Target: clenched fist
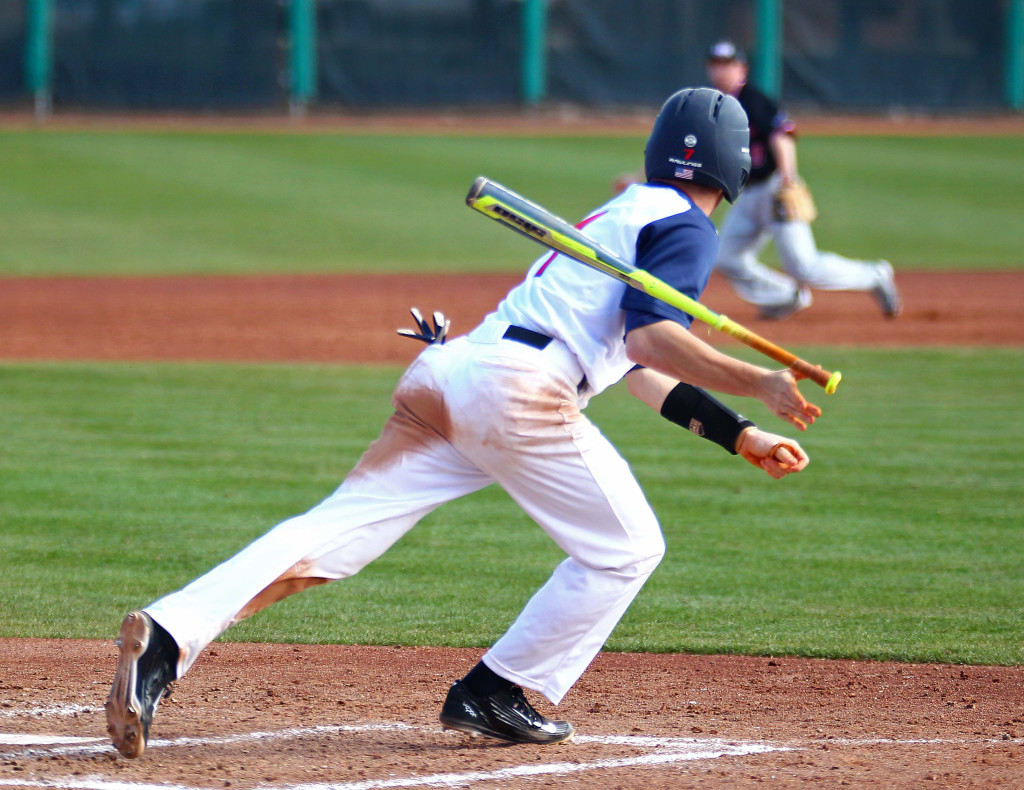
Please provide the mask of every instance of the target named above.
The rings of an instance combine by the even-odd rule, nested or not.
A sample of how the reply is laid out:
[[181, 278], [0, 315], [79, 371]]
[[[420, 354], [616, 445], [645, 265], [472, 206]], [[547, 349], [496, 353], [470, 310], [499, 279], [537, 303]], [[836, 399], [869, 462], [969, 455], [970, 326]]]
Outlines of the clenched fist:
[[809, 464], [809, 457], [796, 441], [782, 436], [766, 432], [756, 427], [748, 427], [739, 436], [736, 446], [736, 452], [752, 464], [761, 468], [773, 478], [780, 479], [789, 474], [803, 470]]

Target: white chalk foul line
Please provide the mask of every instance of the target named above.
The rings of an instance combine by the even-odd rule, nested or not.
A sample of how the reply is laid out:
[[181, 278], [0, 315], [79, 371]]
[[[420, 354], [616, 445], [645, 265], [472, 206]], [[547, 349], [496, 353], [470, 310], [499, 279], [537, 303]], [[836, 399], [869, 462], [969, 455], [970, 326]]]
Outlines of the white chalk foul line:
[[[723, 757], [788, 751], [819, 743], [818, 741], [787, 745], [730, 742], [719, 739], [663, 738], [648, 736], [601, 736], [576, 735], [575, 743], [617, 745], [654, 750], [654, 753], [586, 762], [560, 762], [522, 765], [487, 771], [448, 773], [335, 783], [312, 783], [279, 787], [261, 785], [262, 790], [398, 790], [402, 788], [453, 788], [469, 786], [481, 782], [571, 774], [590, 771], [648, 767]], [[189, 737], [169, 740], [155, 739], [149, 742], [149, 749], [273, 741], [338, 733], [415, 731], [438, 734], [437, 728], [393, 723], [358, 725], [333, 725], [254, 732], [223, 736]], [[205, 790], [203, 788], [180, 785], [116, 781], [100, 776], [57, 779], [0, 779], [0, 787], [28, 787], [58, 790]], [[61, 754], [83, 754], [113, 751], [108, 743], [23, 750], [0, 755], [4, 759]], [[826, 739], [828, 743], [850, 745], [888, 744], [899, 745], [981, 742], [997, 742], [984, 739], [916, 739], [906, 740], [884, 739]]]
[[6, 733], [0, 733], [0, 745], [21, 745], [36, 746], [93, 743], [98, 743], [105, 739], [90, 737], [77, 737], [61, 735], [53, 735]]
[[[561, 762], [523, 765], [489, 771], [449, 773], [336, 783], [319, 783], [288, 786], [288, 790], [379, 790], [426, 787], [452, 788], [466, 786], [481, 782], [577, 773], [587, 771], [654, 766], [681, 762], [789, 750], [785, 748], [757, 743], [741, 744], [729, 743], [715, 739], [701, 740], [690, 738], [660, 738], [648, 736], [595, 736], [577, 735], [576, 743], [618, 745], [658, 750], [658, 753], [588, 762]], [[227, 736], [195, 737], [150, 741], [148, 749], [268, 741], [327, 734], [384, 731], [418, 731], [438, 734], [438, 729], [395, 723], [323, 726], [248, 733]], [[122, 782], [95, 776], [58, 779], [0, 779], [0, 786], [52, 788], [56, 790], [203, 790], [179, 785]], [[83, 754], [111, 751], [112, 747], [107, 743], [84, 746], [68, 746], [46, 749], [29, 749], [0, 756], [5, 759], [60, 754]]]
[[24, 709], [0, 709], [0, 718], [31, 717], [66, 716], [74, 716], [80, 713], [93, 713], [102, 710], [98, 707], [75, 704], [59, 704], [49, 706]]
[[[673, 763], [789, 750], [764, 744], [725, 745], [706, 748], [711, 744], [683, 739], [665, 739], [684, 742], [692, 749], [682, 752], [671, 749], [663, 753], [579, 763], [569, 762], [523, 765], [489, 771], [449, 773], [338, 783], [323, 783], [288, 785], [288, 790], [384, 790], [425, 787], [452, 788], [462, 787], [485, 781], [500, 781], [518, 778], [530, 778], [554, 775], [565, 775], [589, 771], [656, 766]], [[88, 777], [79, 779], [34, 780], [12, 780], [0, 779], [0, 786], [55, 788], [62, 790], [202, 790], [198, 788], [179, 785], [136, 783], [113, 781], [100, 777]], [[599, 742], [601, 738], [593, 737], [588, 741]]]
[[699, 750], [654, 754], [581, 763], [566, 762], [515, 766], [491, 771], [437, 774], [427, 776], [364, 781], [335, 784], [331, 783], [296, 785], [288, 790], [383, 790], [392, 788], [436, 787], [449, 788], [460, 787], [484, 781], [499, 781], [517, 778], [529, 778], [552, 775], [565, 775], [587, 771], [626, 768], [646, 767], [680, 762], [785, 750], [761, 744], [748, 744], [727, 749]]
[[[313, 736], [346, 733], [416, 731], [436, 734], [441, 731], [434, 727], [418, 726], [395, 722], [357, 725], [325, 725], [269, 731], [258, 731], [220, 736], [196, 736], [173, 739], [151, 739], [146, 746], [149, 750], [162, 748], [228, 745], [236, 743], [283, 740]], [[574, 743], [589, 743], [627, 746], [652, 749], [660, 748], [683, 749], [712, 745], [723, 748], [737, 747], [736, 743], [717, 739], [669, 738], [650, 736], [617, 736], [581, 735], [574, 736]], [[86, 745], [67, 745], [44, 749], [36, 748], [0, 753], [0, 759], [10, 759], [57, 755], [63, 756], [92, 754], [113, 751], [112, 745], [105, 739], [89, 739], [93, 742]], [[4, 736], [0, 733], [0, 745]]]
[[77, 777], [73, 779], [35, 780], [0, 779], [0, 787], [23, 787], [56, 788], [62, 790], [200, 790], [202, 789], [180, 785], [143, 783], [121, 782], [110, 780], [100, 777]]
[[[273, 731], [260, 731], [222, 736], [186, 737], [171, 740], [163, 739], [150, 739], [147, 744], [147, 749], [174, 747], [185, 747], [279, 740], [326, 734], [383, 731], [424, 730], [430, 729], [399, 723], [383, 723], [360, 725], [329, 725], [301, 728], [289, 728]], [[53, 755], [83, 755], [102, 752], [113, 751], [113, 747], [105, 738], [102, 743], [83, 746], [64, 746], [47, 749], [30, 749], [0, 754], [0, 759], [11, 759]]]

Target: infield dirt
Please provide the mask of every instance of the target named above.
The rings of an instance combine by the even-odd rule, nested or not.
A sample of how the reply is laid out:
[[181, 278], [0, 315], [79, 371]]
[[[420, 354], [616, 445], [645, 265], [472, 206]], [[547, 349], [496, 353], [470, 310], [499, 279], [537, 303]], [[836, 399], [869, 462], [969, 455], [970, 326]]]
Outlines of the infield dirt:
[[[820, 660], [672, 655], [602, 654], [556, 712], [575, 723], [580, 739], [563, 747], [500, 747], [441, 732], [436, 716], [448, 685], [479, 657], [481, 651], [412, 647], [215, 644], [177, 685], [156, 716], [151, 749], [138, 761], [123, 760], [104, 742], [103, 705], [117, 660], [113, 641], [1, 640], [0, 653], [0, 786], [123, 790], [304, 787], [369, 790], [377, 787], [568, 788], [719, 788], [825, 786], [892, 788], [1024, 787], [1024, 669]], [[0, 359], [313, 361], [407, 363], [419, 347], [393, 334], [396, 327], [409, 324], [408, 308], [442, 309], [453, 318], [455, 335], [467, 331], [492, 307], [518, 276], [347, 276], [131, 279], [16, 279], [0, 281]], [[784, 323], [764, 323], [715, 279], [705, 297], [707, 304], [783, 344], [924, 345], [1020, 345], [1024, 338], [1018, 304], [1024, 285], [1022, 274], [912, 273], [898, 275], [907, 300], [904, 317], [886, 322], [865, 294], [817, 294], [814, 306]], [[42, 735], [66, 741], [42, 745]]]
[[[410, 362], [421, 346], [395, 334], [395, 328], [412, 324], [408, 307], [415, 305], [425, 312], [440, 309], [453, 320], [452, 337], [467, 332], [493, 307], [521, 275], [399, 275], [222, 276], [147, 278], [0, 278], [0, 359], [181, 360], [351, 362], [401, 364]], [[702, 302], [782, 345], [835, 344], [882, 346], [949, 345], [1017, 346], [1024, 342], [1024, 321], [1020, 321], [1019, 302], [1024, 289], [1024, 273], [933, 272], [917, 271], [897, 275], [906, 300], [904, 316], [884, 321], [869, 294], [816, 291], [813, 306], [783, 322], [759, 321], [753, 308], [737, 299], [723, 280], [713, 276]], [[736, 342], [698, 323], [693, 330], [714, 344]]]

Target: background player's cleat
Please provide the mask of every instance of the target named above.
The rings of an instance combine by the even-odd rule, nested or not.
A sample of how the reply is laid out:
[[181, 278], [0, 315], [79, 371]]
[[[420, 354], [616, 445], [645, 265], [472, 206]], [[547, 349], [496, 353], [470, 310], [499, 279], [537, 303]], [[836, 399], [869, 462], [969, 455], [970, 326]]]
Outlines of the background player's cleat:
[[872, 294], [878, 302], [884, 315], [889, 318], [897, 317], [903, 310], [903, 300], [895, 282], [893, 267], [888, 261], [882, 260], [877, 265], [879, 276], [879, 284], [873, 289]]
[[547, 720], [531, 706], [518, 686], [487, 696], [472, 695], [461, 681], [456, 681], [449, 691], [440, 715], [440, 720], [445, 729], [453, 729], [473, 736], [482, 735], [509, 743], [552, 744], [566, 741], [572, 737], [575, 729], [568, 722]]
[[810, 289], [806, 286], [799, 286], [793, 297], [787, 302], [781, 305], [761, 309], [759, 316], [762, 320], [772, 320], [776, 321], [783, 320], [800, 311], [810, 306], [813, 300]]
[[153, 716], [170, 683], [176, 679], [176, 667], [180, 650], [171, 635], [142, 611], [128, 614], [122, 622], [119, 635], [115, 642], [120, 651], [117, 669], [109, 697], [105, 704], [108, 730], [114, 745], [123, 756], [131, 758], [139, 757], [145, 749]]

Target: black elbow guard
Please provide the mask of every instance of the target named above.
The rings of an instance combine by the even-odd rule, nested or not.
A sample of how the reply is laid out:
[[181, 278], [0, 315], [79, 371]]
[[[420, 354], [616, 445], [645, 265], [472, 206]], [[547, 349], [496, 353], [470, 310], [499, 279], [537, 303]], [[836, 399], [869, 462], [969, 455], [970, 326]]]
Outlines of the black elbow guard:
[[701, 389], [685, 383], [680, 383], [667, 394], [660, 411], [662, 416], [694, 433], [720, 445], [732, 454], [736, 454], [735, 444], [739, 435], [745, 428], [756, 424], [733, 411]]

